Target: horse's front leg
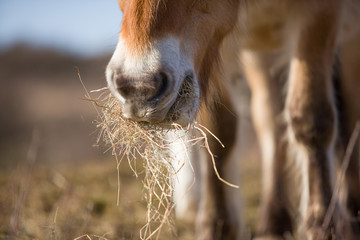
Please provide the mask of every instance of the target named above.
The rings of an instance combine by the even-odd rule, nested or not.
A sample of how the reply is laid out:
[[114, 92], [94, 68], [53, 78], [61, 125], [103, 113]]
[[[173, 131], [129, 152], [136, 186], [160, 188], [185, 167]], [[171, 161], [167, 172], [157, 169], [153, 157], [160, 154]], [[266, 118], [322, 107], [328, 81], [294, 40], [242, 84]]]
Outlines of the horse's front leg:
[[[204, 148], [202, 154], [199, 160], [201, 161], [201, 194], [196, 226], [197, 239], [204, 240], [232, 240], [239, 239], [242, 233], [242, 222], [240, 212], [241, 202], [239, 189], [235, 189], [227, 185], [216, 176], [210, 154]], [[235, 151], [237, 128], [237, 120], [232, 111], [228, 101], [221, 100], [221, 103], [215, 104], [215, 106], [200, 113], [200, 117], [199, 122], [207, 128], [216, 136], [221, 140], [225, 147], [223, 147], [208, 133], [209, 149], [213, 155], [216, 167], [221, 177], [234, 184], [239, 184], [239, 169], [237, 163], [239, 156], [236, 156]], [[231, 171], [236, 174], [231, 177]]]
[[338, 28], [339, 10], [340, 6], [339, 1], [327, 1], [322, 3], [318, 2], [309, 8], [313, 12], [300, 24], [296, 45], [295, 43], [293, 58], [291, 62], [288, 94], [286, 102], [286, 109], [288, 117], [289, 131], [294, 140], [298, 153], [302, 157], [300, 161], [307, 176], [304, 176], [308, 191], [308, 198], [305, 205], [305, 214], [304, 224], [306, 239], [344, 239], [344, 228], [340, 229], [339, 225], [345, 225], [336, 202], [335, 211], [327, 216], [334, 188], [334, 142], [336, 135], [336, 129], [337, 119], [331, 79], [335, 45]]

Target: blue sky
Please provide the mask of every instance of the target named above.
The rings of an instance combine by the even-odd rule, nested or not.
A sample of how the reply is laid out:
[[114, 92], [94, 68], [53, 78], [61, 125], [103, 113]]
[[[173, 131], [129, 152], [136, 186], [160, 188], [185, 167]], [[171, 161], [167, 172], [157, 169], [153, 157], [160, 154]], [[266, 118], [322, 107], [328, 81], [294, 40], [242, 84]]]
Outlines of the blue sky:
[[117, 0], [0, 0], [0, 52], [16, 44], [23, 43], [38, 47], [55, 48], [55, 49], [84, 56], [93, 56], [110, 52], [114, 49], [121, 24], [121, 19], [122, 15], [117, 5]]

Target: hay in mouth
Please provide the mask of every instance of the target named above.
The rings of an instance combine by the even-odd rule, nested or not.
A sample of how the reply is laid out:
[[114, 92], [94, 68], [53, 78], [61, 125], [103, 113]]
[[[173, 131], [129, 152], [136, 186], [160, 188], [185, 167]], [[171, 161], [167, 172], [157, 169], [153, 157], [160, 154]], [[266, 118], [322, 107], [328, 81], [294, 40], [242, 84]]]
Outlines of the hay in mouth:
[[[118, 203], [120, 195], [120, 178], [119, 173], [120, 163], [126, 159], [137, 177], [139, 172], [144, 172], [144, 197], [147, 203], [146, 223], [140, 231], [140, 235], [141, 239], [159, 239], [162, 228], [166, 225], [175, 236], [174, 223], [174, 205], [172, 198], [174, 189], [173, 184], [174, 177], [189, 159], [184, 159], [174, 167], [172, 163], [174, 155], [170, 146], [176, 142], [186, 147], [196, 146], [205, 147], [211, 157], [215, 173], [220, 180], [233, 187], [239, 187], [228, 182], [221, 178], [216, 168], [214, 157], [210, 150], [207, 137], [207, 133], [218, 140], [221, 145], [221, 142], [207, 128], [195, 122], [189, 124], [184, 128], [173, 120], [181, 118], [184, 111], [184, 107], [192, 108], [196, 97], [191, 79], [185, 80], [179, 91], [177, 99], [168, 114], [167, 123], [157, 124], [152, 124], [145, 122], [137, 122], [123, 118], [120, 102], [110, 94], [104, 97], [104, 93], [102, 93], [96, 98], [92, 98], [83, 83], [79, 73], [79, 78], [85, 89], [87, 100], [91, 101], [94, 105], [99, 114], [99, 119], [96, 123], [100, 132], [98, 142], [103, 140], [116, 160], [118, 175]], [[139, 171], [136, 169], [136, 160], [140, 157], [143, 161], [143, 169]], [[167, 136], [170, 132], [172, 136], [170, 140]]]
[[[116, 160], [118, 175], [118, 197], [117, 202], [120, 202], [120, 179], [119, 172], [120, 164], [123, 160], [127, 160], [135, 175], [138, 176], [139, 172], [143, 173], [144, 177], [143, 183], [144, 187], [144, 195], [147, 205], [146, 223], [140, 231], [140, 235], [141, 239], [148, 239], [159, 238], [161, 232], [164, 226], [167, 226], [171, 233], [175, 235], [174, 224], [174, 204], [172, 200], [173, 190], [173, 179], [176, 174], [182, 167], [188, 159], [184, 159], [174, 167], [172, 161], [174, 155], [171, 151], [171, 145], [175, 142], [180, 140], [180, 144], [197, 144], [202, 141], [202, 138], [187, 139], [186, 143], [184, 137], [192, 129], [192, 125], [189, 124], [186, 129], [174, 122], [183, 117], [182, 110], [189, 103], [191, 104], [196, 96], [194, 93], [191, 79], [186, 79], [180, 88], [177, 99], [171, 108], [164, 122], [159, 124], [152, 124], [145, 122], [137, 122], [124, 118], [122, 114], [121, 103], [114, 97], [110, 94], [104, 97], [102, 92], [95, 100], [87, 91], [87, 97], [97, 108], [99, 115], [99, 121], [97, 121], [97, 126], [100, 131], [98, 141], [103, 140]], [[143, 169], [139, 170], [136, 167], [136, 161], [141, 157], [143, 164]], [[172, 136], [171, 140], [166, 136], [171, 132]]]
[[[116, 160], [118, 170], [122, 161], [126, 160], [136, 176], [141, 172], [144, 174], [143, 186], [144, 195], [147, 205], [146, 224], [140, 231], [141, 239], [152, 239], [158, 237], [161, 231], [163, 226], [167, 226], [173, 234], [175, 232], [174, 227], [174, 204], [172, 200], [173, 190], [173, 178], [185, 163], [186, 159], [181, 163], [177, 163], [177, 169], [172, 164], [173, 155], [171, 151], [171, 144], [180, 140], [185, 145], [184, 135], [188, 133], [192, 127], [190, 125], [185, 129], [175, 123], [157, 124], [157, 125], [144, 122], [137, 122], [126, 119], [122, 116], [121, 106], [118, 100], [109, 94], [103, 102], [102, 115], [100, 120], [96, 125], [100, 129], [99, 142], [102, 138]], [[136, 161], [141, 157], [143, 164], [143, 169], [140, 170], [136, 168]], [[201, 139], [193, 139], [189, 144], [197, 144]], [[170, 132], [174, 138], [170, 140], [166, 137]], [[120, 195], [118, 191], [118, 202]]]

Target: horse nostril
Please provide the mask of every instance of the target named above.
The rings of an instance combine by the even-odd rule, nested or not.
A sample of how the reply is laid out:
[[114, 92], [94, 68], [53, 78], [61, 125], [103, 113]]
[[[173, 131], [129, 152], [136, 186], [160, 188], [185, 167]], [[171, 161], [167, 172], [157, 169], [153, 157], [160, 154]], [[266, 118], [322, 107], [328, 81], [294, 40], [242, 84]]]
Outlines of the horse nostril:
[[147, 101], [157, 101], [162, 97], [164, 96], [168, 87], [169, 81], [166, 73], [162, 72], [161, 72], [155, 77], [155, 81], [159, 84], [157, 84], [157, 90], [156, 94]]
[[119, 94], [126, 99], [130, 97], [133, 91], [134, 92], [135, 90], [136, 89], [130, 86], [122, 86], [124, 87], [119, 87], [118, 90]]
[[169, 80], [168, 75], [164, 72], [158, 72], [160, 73], [146, 75], [142, 77], [136, 77], [128, 76], [121, 74], [113, 74], [113, 80], [114, 84], [117, 91], [124, 99], [135, 101], [146, 102], [156, 102], [163, 98], [169, 88]]
[[114, 75], [114, 79], [117, 91], [118, 91], [120, 95], [126, 99], [131, 97], [132, 94], [136, 91], [135, 86], [131, 84], [131, 81], [130, 81], [122, 76], [123, 75]]

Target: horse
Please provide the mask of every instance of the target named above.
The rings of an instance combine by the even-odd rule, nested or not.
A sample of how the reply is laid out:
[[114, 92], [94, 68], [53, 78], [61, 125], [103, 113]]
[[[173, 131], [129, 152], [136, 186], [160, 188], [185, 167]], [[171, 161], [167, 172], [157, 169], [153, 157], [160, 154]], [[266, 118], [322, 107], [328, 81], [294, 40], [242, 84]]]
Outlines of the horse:
[[[181, 0], [118, 0], [123, 17], [118, 43], [106, 70], [106, 77], [109, 89], [122, 105], [124, 117], [132, 120], [160, 124], [171, 121], [183, 126], [197, 119], [223, 141], [225, 149], [214, 142], [210, 144], [219, 173], [225, 178], [237, 177], [238, 169], [232, 166], [239, 158], [241, 91], [235, 86], [239, 75], [244, 76], [251, 91], [251, 116], [261, 152], [262, 166], [262, 197], [256, 239], [285, 239], [290, 236], [300, 239], [360, 239], [358, 214], [360, 209], [359, 154], [358, 145], [353, 149], [348, 168], [344, 170], [345, 180], [341, 188], [341, 194], [334, 194], [339, 162], [335, 161], [349, 141], [352, 130], [360, 117], [360, 101], [356, 100], [360, 91], [359, 69], [357, 65], [360, 61], [359, 40], [360, 0], [242, 0]], [[200, 201], [196, 218], [197, 239], [209, 240], [222, 239], [245, 239], [244, 223], [237, 206], [241, 201], [228, 186], [218, 180], [205, 154], [198, 153], [192, 155], [192, 161], [201, 164]], [[190, 85], [196, 97], [180, 100], [179, 95], [185, 84]], [[180, 206], [182, 200], [175, 200]], [[334, 75], [340, 76], [336, 82]], [[178, 114], [174, 115], [174, 107]]]

